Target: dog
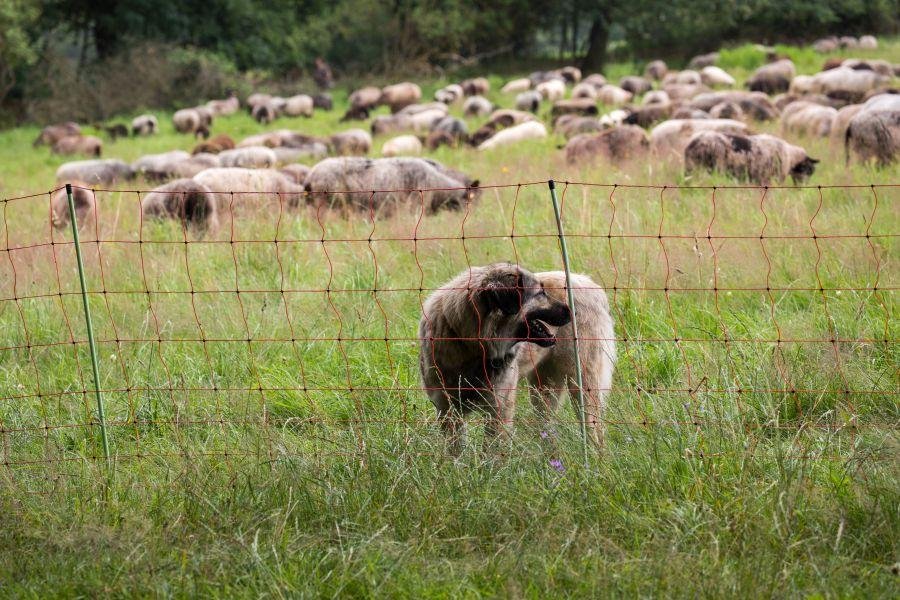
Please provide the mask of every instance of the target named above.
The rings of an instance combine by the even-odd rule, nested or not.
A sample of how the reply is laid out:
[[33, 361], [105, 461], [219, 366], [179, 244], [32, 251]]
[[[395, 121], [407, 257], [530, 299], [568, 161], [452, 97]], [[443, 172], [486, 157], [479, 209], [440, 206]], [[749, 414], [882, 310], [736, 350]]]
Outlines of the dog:
[[[578, 414], [577, 364], [574, 351], [572, 317], [567, 301], [565, 273], [558, 271], [534, 273], [512, 263], [496, 263], [467, 269], [430, 295], [424, 303], [419, 327], [420, 369], [423, 385], [436, 409], [438, 420], [452, 454], [459, 455], [465, 442], [465, 416], [474, 411], [487, 413], [485, 444], [508, 433], [514, 417], [517, 384], [521, 377], [528, 380], [531, 400], [539, 417], [545, 421], [554, 412], [567, 389]], [[578, 329], [578, 346], [582, 369], [585, 424], [591, 438], [599, 451], [603, 444], [602, 412], [611, 385], [616, 353], [613, 324], [606, 293], [586, 275], [572, 274], [571, 278]]]

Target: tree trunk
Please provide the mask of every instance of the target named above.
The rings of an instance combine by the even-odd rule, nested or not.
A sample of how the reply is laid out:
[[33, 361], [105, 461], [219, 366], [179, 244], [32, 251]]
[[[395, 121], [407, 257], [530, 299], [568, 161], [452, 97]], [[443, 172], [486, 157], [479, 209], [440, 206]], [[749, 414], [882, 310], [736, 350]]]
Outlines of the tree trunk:
[[588, 48], [581, 65], [581, 69], [586, 72], [596, 72], [601, 70], [605, 62], [609, 33], [607, 20], [602, 16], [597, 16], [592, 23], [588, 39]]

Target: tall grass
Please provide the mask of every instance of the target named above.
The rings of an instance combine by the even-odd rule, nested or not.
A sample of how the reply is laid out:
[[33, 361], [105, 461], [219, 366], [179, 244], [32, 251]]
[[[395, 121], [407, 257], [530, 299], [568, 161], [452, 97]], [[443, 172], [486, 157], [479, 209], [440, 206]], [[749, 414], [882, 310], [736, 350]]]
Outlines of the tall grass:
[[[487, 153], [442, 149], [433, 157], [493, 184], [559, 179], [573, 265], [608, 289], [621, 352], [607, 413], [607, 449], [583, 466], [574, 414], [566, 405], [556, 421], [564, 472], [550, 467], [523, 389], [515, 435], [502, 452], [481, 453], [478, 422], [461, 460], [447, 458], [427, 400], [418, 390], [416, 330], [422, 297], [467, 265], [512, 258], [536, 271], [561, 267], [545, 184], [488, 189], [468, 212], [420, 218], [415, 208], [375, 223], [271, 203], [242, 210], [217, 233], [184, 245], [181, 228], [171, 223], [141, 223], [136, 192], [100, 192], [99, 234], [85, 232], [88, 283], [100, 347], [100, 369], [116, 461], [108, 474], [100, 455], [86, 347], [55, 342], [85, 338], [70, 234], [48, 231], [46, 196], [3, 202], [0, 262], [0, 445], [0, 588], [8, 596], [561, 596], [894, 596], [898, 530], [896, 280], [897, 189], [689, 190], [591, 187], [565, 181], [729, 185], [722, 175], [684, 176], [676, 162], [566, 166], [553, 138]], [[34, 128], [0, 134], [0, 170], [4, 198], [50, 188], [59, 159], [29, 147]], [[893, 172], [845, 163], [827, 140], [802, 139], [811, 154], [823, 159], [813, 185], [891, 183]], [[193, 144], [163, 120], [163, 133], [151, 139], [118, 141], [107, 152], [126, 158]], [[335, 112], [274, 124], [317, 134], [336, 130], [346, 99], [341, 91]], [[215, 127], [238, 138], [261, 129], [244, 114], [218, 120]]]

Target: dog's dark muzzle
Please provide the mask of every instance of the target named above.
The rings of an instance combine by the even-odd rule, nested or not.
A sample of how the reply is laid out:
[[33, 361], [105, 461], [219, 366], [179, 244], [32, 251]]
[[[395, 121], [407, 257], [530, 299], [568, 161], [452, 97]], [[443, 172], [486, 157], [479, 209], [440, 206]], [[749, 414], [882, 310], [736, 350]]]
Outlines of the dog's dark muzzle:
[[555, 345], [556, 341], [555, 330], [570, 323], [572, 319], [570, 310], [566, 304], [559, 303], [547, 308], [538, 309], [527, 313], [525, 320], [520, 327], [521, 337], [524, 341], [534, 343], [542, 347], [549, 347]]

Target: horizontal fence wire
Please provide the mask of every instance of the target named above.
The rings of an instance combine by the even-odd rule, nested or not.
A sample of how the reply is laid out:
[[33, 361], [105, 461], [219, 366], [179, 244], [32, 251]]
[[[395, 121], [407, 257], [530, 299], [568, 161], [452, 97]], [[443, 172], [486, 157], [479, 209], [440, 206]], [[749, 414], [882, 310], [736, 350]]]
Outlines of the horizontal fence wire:
[[[478, 287], [445, 287], [459, 271], [504, 260], [535, 272], [560, 270], [562, 263], [546, 182], [482, 186], [455, 210], [431, 211], [439, 194], [472, 191], [441, 189], [330, 191], [324, 195], [215, 190], [209, 194], [211, 211], [195, 219], [182, 195], [167, 219], [150, 218], [146, 189], [77, 188], [89, 200], [78, 217], [100, 360], [100, 388], [106, 398], [111, 445], [116, 462], [205, 457], [262, 462], [326, 457], [362, 459], [383, 443], [405, 457], [444, 455], [428, 391], [493, 393], [509, 387], [427, 386], [419, 379], [419, 326], [427, 297], [441, 289], [471, 295]], [[612, 384], [600, 422], [610, 430], [610, 444], [650, 436], [684, 448], [683, 456], [710, 458], [734, 452], [839, 461], [892, 459], [900, 422], [895, 291], [900, 185], [792, 186], [677, 186], [561, 182], [561, 213], [574, 267], [597, 283], [580, 291], [607, 296], [616, 335], [578, 335], [579, 342], [615, 342], [619, 355]], [[56, 190], [0, 199], [3, 242], [0, 248], [0, 463], [9, 468], [98, 460], [98, 418], [89, 397], [94, 393], [70, 230], [60, 227]], [[548, 422], [530, 407], [522, 388], [515, 422], [523, 428], [545, 428]], [[582, 419], [564, 405], [552, 422], [557, 429], [577, 431]], [[541, 390], [572, 394], [571, 385], [537, 381]], [[480, 343], [484, 338], [460, 335], [435, 338], [443, 342]], [[483, 415], [473, 415], [470, 425], [484, 424]], [[556, 344], [572, 344], [571, 338], [560, 334]]]

